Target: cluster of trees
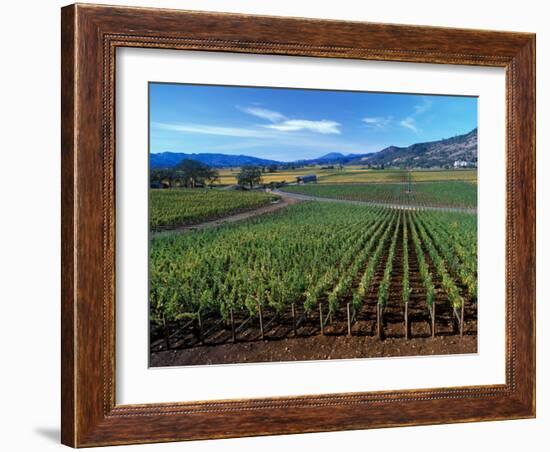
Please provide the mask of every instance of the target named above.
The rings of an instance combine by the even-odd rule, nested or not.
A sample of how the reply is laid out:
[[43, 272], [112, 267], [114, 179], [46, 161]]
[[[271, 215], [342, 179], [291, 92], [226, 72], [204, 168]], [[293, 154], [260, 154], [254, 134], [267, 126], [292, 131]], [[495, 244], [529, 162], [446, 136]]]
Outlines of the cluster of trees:
[[256, 185], [261, 183], [262, 173], [262, 168], [255, 166], [243, 166], [240, 171], [237, 175], [237, 180], [239, 185], [243, 187], [248, 187], [251, 189]]
[[[178, 187], [193, 188], [211, 186], [219, 182], [219, 171], [201, 162], [189, 159], [186, 159], [173, 168], [161, 168], [152, 170], [150, 176], [150, 181], [151, 185], [173, 187], [180, 186]], [[263, 173], [268, 172], [274, 172], [278, 169], [275, 167], [264, 168], [257, 166], [246, 165], [242, 167], [237, 175], [238, 184], [243, 187], [251, 188], [261, 183]]]
[[170, 187], [178, 186], [190, 188], [202, 187], [208, 185], [212, 185], [219, 180], [219, 175], [218, 171], [200, 162], [188, 159], [186, 159], [173, 168], [157, 169], [151, 170], [150, 179], [151, 184], [157, 184], [162, 185], [166, 184]]

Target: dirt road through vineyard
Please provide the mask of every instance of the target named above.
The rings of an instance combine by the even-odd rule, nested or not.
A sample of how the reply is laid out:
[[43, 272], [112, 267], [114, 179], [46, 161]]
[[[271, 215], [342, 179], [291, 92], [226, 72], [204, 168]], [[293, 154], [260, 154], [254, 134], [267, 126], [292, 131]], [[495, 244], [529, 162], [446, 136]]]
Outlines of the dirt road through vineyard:
[[276, 193], [282, 197], [279, 201], [266, 206], [251, 210], [204, 222], [191, 225], [186, 225], [163, 231], [152, 233], [153, 237], [168, 235], [176, 233], [183, 233], [196, 230], [218, 227], [224, 224], [237, 222], [262, 215], [272, 213], [288, 206], [289, 205], [301, 202], [301, 200], [287, 195], [286, 193]]

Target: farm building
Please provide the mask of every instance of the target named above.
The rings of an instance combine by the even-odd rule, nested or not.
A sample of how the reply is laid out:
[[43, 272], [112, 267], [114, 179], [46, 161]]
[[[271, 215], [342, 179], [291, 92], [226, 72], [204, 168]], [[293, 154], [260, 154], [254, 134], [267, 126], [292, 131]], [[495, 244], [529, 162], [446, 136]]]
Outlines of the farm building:
[[315, 174], [311, 174], [309, 175], [299, 176], [295, 179], [297, 179], [297, 183], [303, 183], [301, 184], [310, 183], [316, 183], [317, 181], [317, 177]]
[[453, 164], [454, 168], [464, 168], [469, 166], [469, 163], [466, 161], [458, 160], [453, 162], [455, 163]]

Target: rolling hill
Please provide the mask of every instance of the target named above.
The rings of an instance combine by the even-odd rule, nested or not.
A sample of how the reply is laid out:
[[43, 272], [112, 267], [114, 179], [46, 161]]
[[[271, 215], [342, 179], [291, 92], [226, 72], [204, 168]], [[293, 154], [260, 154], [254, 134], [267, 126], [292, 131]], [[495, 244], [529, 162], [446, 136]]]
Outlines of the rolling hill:
[[360, 157], [350, 162], [353, 163], [359, 163], [375, 165], [394, 166], [423, 167], [443, 167], [448, 166], [453, 167], [457, 161], [458, 166], [477, 166], [477, 140], [478, 134], [476, 128], [466, 134], [431, 142], [419, 143], [406, 147], [401, 147], [391, 146], [375, 153]]
[[[378, 152], [366, 154], [344, 154], [337, 152], [332, 152], [313, 159], [299, 160], [291, 163], [299, 165], [354, 164], [393, 167], [418, 167], [422, 168], [464, 166], [477, 167], [477, 128], [466, 134], [435, 141], [415, 144], [405, 147], [390, 146]], [[217, 153], [183, 153], [164, 152], [150, 154], [150, 168], [170, 168], [175, 166], [185, 159], [195, 160], [215, 168], [227, 168], [248, 165], [264, 166], [285, 164], [289, 163], [255, 157], [248, 155], [232, 155]]]
[[274, 164], [279, 164], [282, 162], [245, 155], [232, 155], [217, 153], [195, 153], [189, 154], [183, 153], [164, 152], [160, 153], [150, 153], [150, 164], [151, 168], [170, 168], [175, 166], [185, 159], [198, 161], [212, 167], [218, 168], [237, 167], [245, 165], [249, 165], [266, 166]]

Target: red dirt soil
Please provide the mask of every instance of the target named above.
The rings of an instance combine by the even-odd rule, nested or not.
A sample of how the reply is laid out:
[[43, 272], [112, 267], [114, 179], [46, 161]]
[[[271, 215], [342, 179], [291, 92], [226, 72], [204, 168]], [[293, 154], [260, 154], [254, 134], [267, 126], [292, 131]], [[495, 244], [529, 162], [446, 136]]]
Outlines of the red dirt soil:
[[434, 338], [418, 338], [407, 340], [403, 338], [387, 338], [383, 340], [370, 336], [324, 336], [319, 335], [305, 338], [289, 338], [275, 341], [271, 340], [199, 346], [187, 349], [152, 352], [150, 366], [155, 367], [192, 365], [243, 363], [339, 359], [428, 355], [458, 354], [473, 353], [477, 352], [477, 336], [438, 336]]

